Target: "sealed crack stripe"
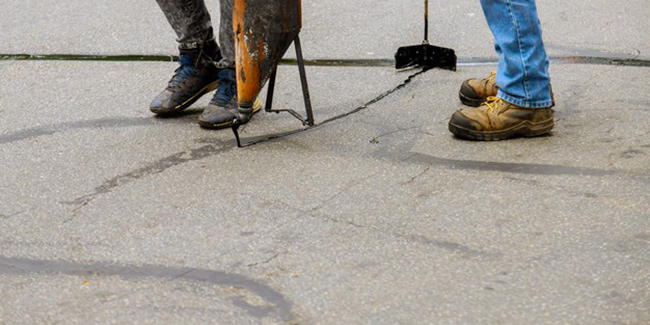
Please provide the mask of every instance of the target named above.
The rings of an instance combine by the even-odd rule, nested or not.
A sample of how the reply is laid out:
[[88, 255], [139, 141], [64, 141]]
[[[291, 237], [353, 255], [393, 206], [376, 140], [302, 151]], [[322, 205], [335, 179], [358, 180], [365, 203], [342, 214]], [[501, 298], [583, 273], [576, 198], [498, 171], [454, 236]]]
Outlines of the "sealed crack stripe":
[[267, 304], [263, 307], [254, 306], [237, 297], [233, 298], [233, 305], [242, 309], [254, 318], [274, 317], [288, 324], [305, 323], [294, 311], [294, 304], [285, 298], [282, 294], [268, 286], [239, 274], [216, 271], [205, 269], [181, 267], [170, 267], [159, 265], [120, 265], [101, 262], [84, 263], [56, 260], [45, 260], [21, 258], [13, 258], [0, 256], [0, 275], [60, 274], [74, 276], [117, 276], [126, 280], [137, 280], [149, 278], [203, 283], [224, 287], [231, 287], [242, 288], [260, 298]]
[[[0, 61], [98, 61], [121, 62], [173, 62], [178, 61], [178, 56], [172, 55], [95, 55], [73, 54], [0, 54]], [[631, 58], [627, 55], [615, 54], [610, 55], [596, 56], [551, 56], [550, 59], [552, 63], [569, 64], [614, 65], [622, 66], [645, 67], [650, 67], [650, 60]], [[338, 67], [393, 67], [396, 62], [392, 59], [306, 59], [304, 64], [309, 66]], [[472, 66], [493, 65], [497, 63], [497, 58], [458, 58], [458, 66]], [[280, 64], [285, 65], [297, 65], [296, 59], [282, 59]]]

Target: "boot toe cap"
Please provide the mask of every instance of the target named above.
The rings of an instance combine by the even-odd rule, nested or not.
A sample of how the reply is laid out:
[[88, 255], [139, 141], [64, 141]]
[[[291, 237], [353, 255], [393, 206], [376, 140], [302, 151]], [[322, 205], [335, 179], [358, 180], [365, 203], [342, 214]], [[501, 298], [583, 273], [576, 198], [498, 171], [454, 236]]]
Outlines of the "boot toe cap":
[[474, 89], [470, 84], [469, 81], [471, 80], [465, 80], [462, 84], [460, 89], [460, 93], [465, 97], [471, 99], [480, 99], [478, 95]]
[[471, 120], [464, 115], [461, 110], [457, 110], [452, 116], [450, 120], [449, 124], [466, 129], [475, 129], [474, 124]]
[[153, 99], [150, 105], [150, 111], [157, 114], [169, 113], [174, 111], [175, 106], [172, 98], [174, 93], [169, 90], [165, 90], [162, 92]]
[[236, 116], [232, 113], [227, 110], [223, 107], [214, 105], [209, 105], [202, 113], [199, 117], [198, 121], [201, 126], [208, 128], [215, 128], [226, 127], [231, 125]]

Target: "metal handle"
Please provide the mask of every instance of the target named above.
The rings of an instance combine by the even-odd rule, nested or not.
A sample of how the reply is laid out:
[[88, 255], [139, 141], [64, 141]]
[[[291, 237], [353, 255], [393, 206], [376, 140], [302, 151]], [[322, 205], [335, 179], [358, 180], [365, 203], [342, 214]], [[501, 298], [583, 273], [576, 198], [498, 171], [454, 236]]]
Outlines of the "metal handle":
[[424, 40], [424, 44], [429, 44], [428, 39], [428, 12], [429, 14], [428, 5], [428, 0], [426, 0], [424, 1], [425, 21], [425, 25]]

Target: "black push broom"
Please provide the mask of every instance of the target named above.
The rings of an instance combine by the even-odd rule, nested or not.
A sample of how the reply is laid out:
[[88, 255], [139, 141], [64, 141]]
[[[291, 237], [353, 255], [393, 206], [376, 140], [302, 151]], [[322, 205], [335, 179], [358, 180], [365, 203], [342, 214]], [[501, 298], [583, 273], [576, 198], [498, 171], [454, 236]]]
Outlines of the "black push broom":
[[428, 39], [428, 0], [424, 0], [425, 12], [425, 17], [424, 21], [425, 25], [424, 42], [420, 45], [410, 46], [404, 47], [400, 47], [395, 55], [396, 69], [402, 69], [420, 66], [427, 70], [433, 68], [441, 68], [455, 71], [456, 69], [457, 58], [454, 50], [452, 49], [434, 46], [429, 44]]

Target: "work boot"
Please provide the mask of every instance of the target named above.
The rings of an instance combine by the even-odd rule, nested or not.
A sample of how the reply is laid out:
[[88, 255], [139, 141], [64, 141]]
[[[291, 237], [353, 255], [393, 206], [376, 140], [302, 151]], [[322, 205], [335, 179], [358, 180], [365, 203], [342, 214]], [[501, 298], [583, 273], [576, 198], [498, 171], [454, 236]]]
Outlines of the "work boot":
[[205, 94], [217, 88], [219, 83], [218, 78], [218, 70], [215, 64], [222, 58], [215, 42], [208, 42], [201, 49], [181, 50], [180, 55], [179, 66], [175, 71], [175, 73], [169, 82], [167, 88], [154, 98], [150, 106], [150, 110], [154, 113], [160, 115], [169, 115], [180, 112], [190, 106]]
[[484, 79], [469, 79], [463, 82], [459, 94], [460, 99], [462, 103], [468, 106], [477, 107], [481, 106], [489, 97], [496, 96], [498, 91], [498, 88], [495, 82], [496, 72], [492, 71], [488, 77]]
[[203, 112], [199, 117], [198, 122], [201, 127], [212, 129], [219, 129], [231, 127], [236, 117], [241, 124], [246, 124], [252, 117], [252, 115], [260, 111], [262, 106], [259, 98], [255, 100], [253, 107], [249, 109], [239, 109], [237, 103], [237, 88], [236, 73], [234, 69], [221, 69], [218, 75], [220, 82], [216, 92], [213, 98]]
[[517, 106], [507, 102], [500, 98], [490, 96], [484, 104], [476, 108], [466, 108], [456, 111], [452, 116], [449, 123], [449, 130], [458, 137], [466, 139], [477, 140], [502, 140], [515, 137], [531, 137], [543, 135], [549, 133], [554, 127], [553, 111], [551, 107], [537, 108], [526, 108]]

